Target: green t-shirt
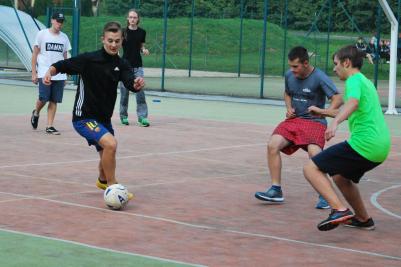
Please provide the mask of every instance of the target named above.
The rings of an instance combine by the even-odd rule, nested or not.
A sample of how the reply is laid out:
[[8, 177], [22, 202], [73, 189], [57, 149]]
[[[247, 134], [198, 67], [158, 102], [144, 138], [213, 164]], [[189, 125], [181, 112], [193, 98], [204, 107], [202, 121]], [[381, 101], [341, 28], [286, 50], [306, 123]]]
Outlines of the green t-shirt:
[[357, 99], [359, 102], [358, 108], [349, 116], [348, 123], [351, 134], [350, 138], [348, 142], [353, 149], [362, 156], [371, 161], [376, 162], [383, 162], [387, 157], [389, 153], [391, 144], [390, 133], [384, 118], [381, 107], [378, 94], [374, 86], [370, 80], [365, 77], [362, 73], [359, 72], [347, 78], [345, 85], [344, 100], [347, 101], [351, 98]]

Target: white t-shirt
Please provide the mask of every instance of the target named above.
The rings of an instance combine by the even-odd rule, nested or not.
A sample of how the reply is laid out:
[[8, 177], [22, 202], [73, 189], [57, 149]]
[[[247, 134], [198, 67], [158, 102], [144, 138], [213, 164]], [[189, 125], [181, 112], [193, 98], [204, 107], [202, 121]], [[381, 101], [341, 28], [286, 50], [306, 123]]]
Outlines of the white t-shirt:
[[[64, 59], [63, 54], [71, 49], [71, 45], [67, 36], [67, 35], [60, 31], [58, 34], [51, 33], [49, 29], [43, 29], [37, 33], [34, 44], [36, 46], [40, 49], [37, 60], [38, 67], [37, 68], [38, 78], [43, 78], [46, 72], [52, 64]], [[67, 74], [58, 74], [54, 76], [53, 75], [52, 80], [67, 80]]]

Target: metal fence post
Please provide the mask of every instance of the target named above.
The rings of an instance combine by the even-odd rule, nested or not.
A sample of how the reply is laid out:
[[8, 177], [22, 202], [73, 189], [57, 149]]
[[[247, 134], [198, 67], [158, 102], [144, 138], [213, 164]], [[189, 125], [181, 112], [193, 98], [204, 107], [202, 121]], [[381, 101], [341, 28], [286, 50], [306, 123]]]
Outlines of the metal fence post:
[[242, 52], [243, 36], [243, 26], [244, 8], [244, 0], [241, 0], [240, 3], [240, 28], [239, 45], [239, 49], [238, 66], [237, 72], [238, 77], [240, 77], [241, 71]]
[[332, 0], [329, 0], [328, 3], [329, 3], [328, 12], [329, 13], [328, 20], [327, 36], [326, 45], [326, 57], [325, 68], [325, 72], [328, 73], [328, 69], [329, 53], [330, 34], [331, 30], [332, 16]]
[[[79, 53], [79, 38], [80, 18], [80, 0], [75, 0], [74, 3], [73, 11], [72, 32], [72, 56], [77, 56]], [[78, 84], [78, 76], [74, 74], [73, 78], [74, 84]]]
[[284, 38], [283, 51], [282, 68], [282, 76], [284, 76], [286, 68], [286, 56], [287, 40], [287, 36], [288, 18], [288, 0], [285, 0], [284, 6], [285, 4], [284, 15]]
[[264, 76], [265, 70], [264, 72], [265, 66], [265, 62], [266, 46], [267, 26], [268, 6], [268, 0], [264, 0], [264, 25], [263, 29], [262, 46], [261, 65], [260, 76], [261, 80], [260, 87], [260, 98], [263, 98], [264, 96]]
[[375, 52], [375, 59], [374, 64], [375, 62], [374, 75], [374, 84], [377, 90], [378, 77], [379, 57], [379, 46], [380, 38], [381, 24], [381, 20], [382, 10], [380, 4], [377, 4], [377, 21], [376, 19], [377, 26], [376, 39], [376, 43], [375, 45], [377, 48]]
[[192, 0], [192, 10], [191, 14], [190, 29], [189, 49], [189, 67], [188, 77], [191, 77], [192, 65], [192, 57], [193, 39], [193, 26], [194, 22], [195, 8], [195, 0]]
[[167, 40], [167, 22], [168, 4], [168, 0], [164, 0], [163, 18], [164, 22], [163, 33], [163, 42], [162, 61], [162, 70], [161, 91], [165, 91], [165, 76], [166, 58]]

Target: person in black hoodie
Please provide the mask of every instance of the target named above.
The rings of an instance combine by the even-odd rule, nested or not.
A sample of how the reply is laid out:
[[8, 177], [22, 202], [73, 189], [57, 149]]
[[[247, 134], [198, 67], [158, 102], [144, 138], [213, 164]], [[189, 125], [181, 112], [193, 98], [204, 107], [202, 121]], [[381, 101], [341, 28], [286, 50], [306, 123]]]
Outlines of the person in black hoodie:
[[[72, 75], [79, 75], [79, 83], [75, 99], [73, 111], [73, 125], [76, 131], [87, 140], [89, 145], [94, 145], [99, 153], [100, 157], [99, 168], [99, 176], [96, 183], [97, 187], [104, 190], [109, 186], [117, 183], [115, 176], [117, 140], [115, 138], [111, 120], [117, 96], [117, 90], [118, 82], [122, 81], [126, 88], [134, 92], [141, 90], [144, 85], [144, 78], [135, 76], [129, 64], [126, 60], [119, 57], [118, 52], [121, 47], [122, 41], [122, 30], [121, 25], [117, 22], [109, 22], [104, 25], [102, 40], [103, 48], [97, 51], [85, 53], [72, 58], [56, 62], [49, 69], [43, 79], [45, 84], [50, 84], [52, 76], [58, 73], [66, 73]], [[133, 198], [133, 194], [129, 192], [129, 200]]]

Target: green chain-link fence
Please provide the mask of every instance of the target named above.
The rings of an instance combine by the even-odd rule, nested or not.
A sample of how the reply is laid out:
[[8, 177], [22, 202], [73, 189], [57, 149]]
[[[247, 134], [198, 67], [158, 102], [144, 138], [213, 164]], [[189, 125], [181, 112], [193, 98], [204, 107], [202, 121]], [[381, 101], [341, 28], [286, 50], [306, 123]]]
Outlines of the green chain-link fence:
[[[139, 11], [141, 18], [140, 26], [147, 31], [146, 46], [150, 51], [150, 56], [143, 57], [147, 85], [150, 89], [203, 94], [212, 94], [248, 97], [260, 97], [281, 98], [283, 85], [280, 78], [275, 79], [270, 77], [281, 77], [287, 68], [287, 53], [290, 48], [297, 45], [303, 45], [309, 50], [311, 63], [332, 75], [332, 66], [331, 55], [343, 45], [354, 44], [360, 35], [368, 42], [373, 35], [378, 35], [383, 39], [388, 39], [389, 25], [381, 10], [377, 1], [350, 1], [332, 0], [302, 1], [245, 0], [231, 1], [170, 0], [96, 0], [91, 1], [35, 1], [42, 3], [33, 9], [35, 14], [43, 23], [47, 22], [46, 9], [56, 2], [66, 8], [67, 21], [63, 30], [72, 38], [72, 18], [69, 9], [76, 3], [80, 3], [79, 52], [91, 51], [101, 47], [100, 37], [103, 25], [110, 20], [118, 21], [126, 25], [127, 10], [134, 7]], [[375, 68], [378, 79], [388, 79], [389, 66], [381, 59], [376, 66], [366, 62], [363, 71], [370, 79], [375, 80]], [[0, 58], [2, 63], [9, 56], [0, 44]], [[397, 1], [390, 1], [396, 15], [399, 8]], [[11, 1], [0, 0], [1, 4]], [[371, 23], [366, 23], [367, 16]], [[263, 21], [266, 16], [267, 24]]]

